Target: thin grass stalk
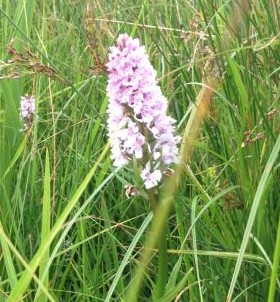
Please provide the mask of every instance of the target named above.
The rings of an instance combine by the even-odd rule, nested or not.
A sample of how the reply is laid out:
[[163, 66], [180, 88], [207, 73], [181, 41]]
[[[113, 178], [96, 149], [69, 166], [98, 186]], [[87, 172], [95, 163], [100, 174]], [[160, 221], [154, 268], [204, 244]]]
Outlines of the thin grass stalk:
[[[41, 238], [41, 242], [44, 242], [47, 238], [49, 236], [51, 224], [51, 185], [50, 168], [49, 153], [47, 148], [46, 150], [45, 168], [44, 183], [43, 208], [42, 209], [42, 221]], [[39, 276], [40, 280], [42, 280], [42, 276], [44, 272], [47, 262], [49, 258], [50, 251], [49, 247], [45, 253], [43, 260], [39, 268]], [[47, 302], [47, 298], [46, 296], [42, 294], [40, 289], [38, 289], [37, 294], [35, 298], [35, 301], [42, 302]], [[49, 282], [49, 275], [48, 273], [44, 281], [42, 282], [45, 286], [47, 289]]]

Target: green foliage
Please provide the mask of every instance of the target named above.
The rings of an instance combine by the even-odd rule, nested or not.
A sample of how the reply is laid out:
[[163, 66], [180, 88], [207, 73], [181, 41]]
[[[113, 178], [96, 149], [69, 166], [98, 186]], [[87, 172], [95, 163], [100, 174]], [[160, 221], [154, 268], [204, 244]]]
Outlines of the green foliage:
[[[119, 33], [127, 32], [139, 38], [147, 47], [153, 66], [157, 69], [159, 82], [169, 102], [169, 112], [178, 122], [178, 133], [183, 134], [201, 89], [216, 79], [210, 110], [193, 149], [192, 157], [181, 178], [167, 223], [168, 270], [166, 274], [167, 285], [160, 301], [227, 301], [276, 301], [280, 300], [279, 255], [280, 232], [279, 227], [280, 208], [279, 181], [279, 42], [279, 12], [276, 1], [248, 1], [247, 7], [234, 7], [232, 1], [135, 0], [131, 1], [14, 1], [2, 0], [0, 4], [0, 277], [0, 301], [123, 301], [131, 290], [130, 286], [136, 269], [141, 267], [139, 255], [148, 239], [155, 235], [149, 231], [151, 216], [148, 203], [138, 196], [128, 200], [122, 187], [132, 181], [133, 171], [126, 169], [116, 170], [112, 165], [108, 149], [106, 127], [106, 79], [105, 66], [108, 49], [114, 42]], [[157, 301], [153, 292], [157, 281], [157, 249], [152, 249], [147, 268], [143, 273], [138, 301]], [[36, 115], [32, 128], [27, 132], [23, 132], [18, 110], [20, 97], [25, 94], [34, 94], [36, 99]]]

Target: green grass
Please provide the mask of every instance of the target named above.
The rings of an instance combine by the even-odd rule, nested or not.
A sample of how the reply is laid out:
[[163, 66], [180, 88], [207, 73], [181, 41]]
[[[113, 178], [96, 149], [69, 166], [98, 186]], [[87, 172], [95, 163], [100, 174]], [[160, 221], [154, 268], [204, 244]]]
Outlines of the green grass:
[[[280, 145], [279, 106], [280, 19], [277, 1], [243, 1], [243, 7], [233, 5], [236, 1], [127, 0], [105, 1], [15, 1], [1, 0], [0, 5], [0, 270], [0, 301], [70, 301], [193, 301], [242, 301], [271, 302], [280, 300], [279, 255], [280, 234], [279, 153]], [[162, 189], [161, 206], [152, 219], [149, 203], [140, 197], [127, 199], [123, 186], [132, 181], [133, 175], [131, 168], [115, 169], [111, 161], [107, 142], [106, 117], [107, 98], [106, 87], [107, 76], [104, 68], [109, 47], [114, 44], [118, 34], [125, 32], [139, 38], [146, 47], [153, 66], [157, 71], [160, 85], [169, 102], [169, 112], [178, 122], [177, 132], [184, 136], [189, 148], [182, 147], [182, 155], [188, 164], [178, 167], [175, 176]], [[36, 120], [28, 134], [23, 132], [18, 110], [20, 97], [25, 94], [34, 94], [36, 98]], [[158, 257], [156, 243], [167, 218], [167, 271], [157, 279]], [[210, 109], [201, 114], [199, 105], [206, 97], [207, 90], [211, 95]], [[157, 286], [159, 278], [166, 286], [163, 297], [157, 299]]]

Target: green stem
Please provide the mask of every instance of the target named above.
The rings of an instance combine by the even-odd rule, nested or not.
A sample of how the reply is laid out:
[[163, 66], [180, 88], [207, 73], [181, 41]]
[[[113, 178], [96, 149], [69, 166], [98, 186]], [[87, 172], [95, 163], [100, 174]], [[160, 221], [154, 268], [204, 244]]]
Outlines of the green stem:
[[[156, 287], [154, 297], [154, 301], [158, 301], [164, 296], [165, 288], [166, 287], [168, 274], [167, 273], [167, 255], [168, 257], [167, 248], [166, 232], [167, 226], [167, 220], [165, 220], [163, 226], [157, 234], [154, 235], [158, 237], [157, 239], [158, 253], [158, 270], [157, 274]], [[154, 220], [157, 215], [161, 214], [157, 212], [160, 210], [158, 197], [157, 192], [154, 187], [151, 189], [147, 191], [147, 192], [150, 205], [154, 214], [153, 218]]]
[[165, 221], [165, 224], [158, 238], [158, 267], [157, 281], [156, 288], [155, 297], [155, 301], [160, 301], [160, 297], [161, 298], [164, 296], [165, 288], [166, 287], [168, 274], [167, 273], [167, 263], [168, 265], [167, 259], [168, 255], [167, 250], [167, 245], [166, 234], [167, 224]]
[[150, 189], [147, 192], [149, 202], [154, 215], [155, 215], [156, 210], [158, 206], [158, 199], [154, 188]]
[[277, 234], [276, 243], [274, 251], [274, 256], [272, 269], [271, 276], [269, 292], [268, 299], [267, 301], [269, 302], [273, 302], [274, 301], [276, 285], [277, 278], [277, 274], [280, 258], [280, 215], [279, 217]]

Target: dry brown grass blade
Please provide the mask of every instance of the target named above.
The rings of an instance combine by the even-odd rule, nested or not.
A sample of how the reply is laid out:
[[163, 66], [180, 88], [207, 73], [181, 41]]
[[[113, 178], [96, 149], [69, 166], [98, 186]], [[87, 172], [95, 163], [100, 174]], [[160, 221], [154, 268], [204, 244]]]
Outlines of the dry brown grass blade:
[[147, 268], [152, 251], [156, 245], [157, 239], [157, 234], [160, 234], [165, 224], [177, 190], [177, 188], [183, 175], [185, 168], [184, 168], [190, 159], [194, 145], [198, 136], [200, 128], [208, 114], [214, 90], [210, 85], [205, 85], [201, 90], [197, 98], [196, 104], [188, 121], [183, 138], [180, 156], [181, 160], [180, 164], [175, 169], [174, 173], [165, 184], [161, 196], [160, 202], [155, 213], [153, 223], [151, 228], [151, 232], [155, 236], [149, 236], [145, 249], [140, 260], [140, 265], [133, 281], [133, 286], [130, 287], [126, 301], [132, 302], [137, 300], [138, 291], [146, 268]]

